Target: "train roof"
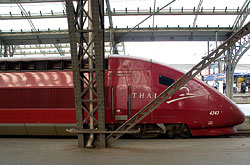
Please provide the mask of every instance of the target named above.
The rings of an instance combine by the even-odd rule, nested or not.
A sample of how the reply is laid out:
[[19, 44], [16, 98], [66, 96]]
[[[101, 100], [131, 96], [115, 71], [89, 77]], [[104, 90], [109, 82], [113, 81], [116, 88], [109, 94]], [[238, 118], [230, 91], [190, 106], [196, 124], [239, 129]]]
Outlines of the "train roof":
[[5, 62], [5, 61], [9, 62], [14, 61], [12, 62], [25, 61], [44, 61], [47, 60], [45, 61], [49, 60], [47, 61], [54, 60], [70, 60], [71, 58], [71, 56], [70, 55], [60, 56], [51, 55], [45, 56], [37, 55], [39, 56], [22, 56], [6, 57], [2, 57], [0, 58], [0, 62]]
[[[24, 56], [6, 57], [2, 57], [0, 58], [0, 62], [10, 62], [27, 61], [44, 61], [61, 60], [70, 60], [71, 58], [71, 56], [69, 55], [62, 56], [54, 55], [42, 56], [44, 55], [40, 55], [36, 56]], [[105, 58], [126, 58], [138, 60], [149, 62], [151, 61], [152, 62], [162, 65], [168, 65], [168, 64], [161, 61], [153, 60], [148, 58], [135, 56], [131, 55], [123, 55], [115, 54], [111, 54], [109, 55], [105, 55]]]

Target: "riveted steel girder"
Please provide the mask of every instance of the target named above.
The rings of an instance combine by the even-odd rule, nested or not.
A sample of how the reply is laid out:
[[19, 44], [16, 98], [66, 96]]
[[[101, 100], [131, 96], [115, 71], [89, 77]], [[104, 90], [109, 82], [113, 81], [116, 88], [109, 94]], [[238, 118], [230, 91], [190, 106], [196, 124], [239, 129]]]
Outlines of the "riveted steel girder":
[[234, 31], [242, 27], [244, 23], [250, 12], [250, 0], [246, 0], [242, 7], [238, 16], [237, 16], [235, 21], [233, 25], [233, 29]]
[[[128, 28], [115, 28], [113, 32], [119, 42], [125, 42], [148, 41], [209, 41], [216, 41], [216, 32], [217, 34], [217, 40], [222, 41], [226, 40], [232, 33], [232, 28], [228, 27], [194, 27], [196, 28], [188, 27], [175, 27], [177, 28], [166, 27], [164, 28], [159, 27], [155, 28], [137, 28], [130, 32]], [[60, 30], [40, 31], [42, 30], [35, 32], [19, 32], [0, 32], [0, 43], [11, 45], [17, 45], [40, 44], [51, 44], [58, 43], [56, 44], [65, 43], [69, 43], [68, 30]], [[110, 42], [110, 31], [105, 29], [105, 42]], [[77, 32], [76, 37], [76, 41], [79, 42], [80, 35]], [[88, 36], [87, 33], [84, 33], [84, 36], [87, 40]]]
[[[166, 9], [154, 14], [157, 15], [163, 15], [167, 16], [176, 15], [241, 15], [241, 11], [238, 9], [227, 10], [223, 9], [210, 9], [197, 11], [197, 9]], [[59, 12], [41, 13], [43, 12], [37, 13], [30, 13], [30, 15], [26, 16], [22, 15], [22, 13], [18, 14], [14, 14], [10, 13], [6, 14], [1, 14], [0, 16], [0, 20], [6, 20], [25, 19], [38, 19], [57, 18], [65, 18], [67, 17], [66, 12], [62, 11], [63, 12]], [[117, 10], [111, 11], [107, 4], [107, 7], [105, 15], [106, 16], [110, 17], [111, 16], [142, 16], [149, 15], [154, 13], [154, 11], [149, 9], [150, 10], [123, 10], [115, 11]]]
[[236, 66], [241, 58], [250, 47], [250, 34], [244, 36], [240, 39], [229, 49], [225, 60], [226, 62], [226, 87], [227, 85], [226, 91], [226, 95], [231, 99], [233, 99], [233, 76]]
[[[77, 1], [76, 7], [74, 7], [72, 0], [66, 0], [66, 5], [68, 21], [70, 42], [71, 49], [72, 65], [74, 88], [77, 129], [80, 131], [86, 129], [104, 131], [105, 127], [104, 96], [104, 58], [103, 13], [103, 0], [97, 0], [85, 1], [81, 0]], [[93, 133], [78, 133], [78, 147], [106, 147], [105, 134], [101, 133], [93, 135]], [[88, 33], [88, 39], [84, 34]], [[79, 39], [77, 42], [77, 36], [78, 35]]]

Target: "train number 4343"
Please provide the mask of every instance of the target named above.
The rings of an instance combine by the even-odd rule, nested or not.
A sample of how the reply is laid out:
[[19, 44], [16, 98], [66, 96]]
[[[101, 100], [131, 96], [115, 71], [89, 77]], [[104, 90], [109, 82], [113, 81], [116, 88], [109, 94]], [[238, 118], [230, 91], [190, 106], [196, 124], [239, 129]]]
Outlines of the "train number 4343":
[[209, 115], [214, 116], [218, 116], [220, 113], [220, 111], [210, 111]]

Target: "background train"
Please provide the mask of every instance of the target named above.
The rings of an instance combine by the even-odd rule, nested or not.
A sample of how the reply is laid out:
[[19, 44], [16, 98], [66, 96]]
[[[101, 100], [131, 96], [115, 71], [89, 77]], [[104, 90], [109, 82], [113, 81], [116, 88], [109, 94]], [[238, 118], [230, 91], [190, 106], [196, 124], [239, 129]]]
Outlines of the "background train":
[[[0, 72], [0, 135], [68, 135], [66, 128], [73, 128], [76, 124], [74, 105], [74, 99], [72, 73], [71, 71], [34, 71], [30, 72]], [[215, 89], [197, 79], [192, 79], [174, 95], [138, 124], [136, 127], [141, 129], [140, 134], [134, 135], [140, 137], [154, 137], [159, 135], [176, 136], [212, 136], [232, 134], [236, 132], [234, 126], [241, 124], [244, 120], [244, 115], [233, 102], [220, 93]], [[143, 59], [129, 56], [111, 55], [106, 59], [107, 64], [105, 72], [105, 104], [106, 126], [108, 130], [113, 130], [122, 123], [138, 111], [180, 77], [184, 74], [183, 73], [167, 66], [151, 60]]]

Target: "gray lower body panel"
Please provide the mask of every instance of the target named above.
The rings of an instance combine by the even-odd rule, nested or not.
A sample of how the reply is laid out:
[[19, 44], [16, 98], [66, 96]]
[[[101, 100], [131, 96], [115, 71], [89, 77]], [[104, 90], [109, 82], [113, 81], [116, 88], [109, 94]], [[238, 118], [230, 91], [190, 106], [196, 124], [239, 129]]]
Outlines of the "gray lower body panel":
[[76, 136], [66, 131], [66, 129], [75, 128], [76, 126], [76, 124], [50, 124], [26, 123], [0, 123], [0, 135], [27, 135], [46, 136]]

